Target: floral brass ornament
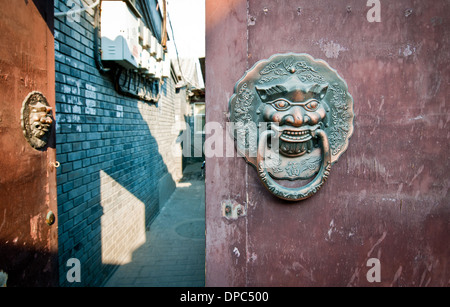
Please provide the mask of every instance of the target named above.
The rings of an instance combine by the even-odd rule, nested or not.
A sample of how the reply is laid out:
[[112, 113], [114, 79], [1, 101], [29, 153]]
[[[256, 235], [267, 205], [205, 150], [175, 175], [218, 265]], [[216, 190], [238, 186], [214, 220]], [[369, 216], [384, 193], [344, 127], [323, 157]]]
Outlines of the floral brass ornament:
[[46, 98], [41, 92], [34, 91], [29, 93], [23, 102], [21, 115], [22, 129], [26, 139], [31, 146], [36, 149], [41, 149], [47, 145], [51, 127], [53, 122], [52, 115], [52, 109], [49, 105]]
[[[331, 167], [348, 147], [348, 143], [353, 131], [353, 101], [345, 81], [324, 60], [317, 60], [306, 54], [275, 54], [267, 60], [259, 61], [236, 83], [233, 94], [229, 101], [230, 121], [234, 124], [231, 133], [235, 140], [238, 153], [244, 157], [248, 163], [255, 167], [263, 185], [273, 194], [279, 198], [291, 201], [297, 201], [309, 198], [320, 190], [330, 174]], [[298, 181], [301, 186], [295, 187], [288, 181]]]

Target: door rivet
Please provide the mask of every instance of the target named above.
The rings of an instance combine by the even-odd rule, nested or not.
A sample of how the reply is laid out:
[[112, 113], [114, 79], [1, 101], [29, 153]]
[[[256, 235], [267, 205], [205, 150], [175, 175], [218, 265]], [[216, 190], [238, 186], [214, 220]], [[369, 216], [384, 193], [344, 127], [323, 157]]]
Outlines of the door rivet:
[[51, 211], [50, 210], [47, 214], [46, 219], [46, 223], [50, 226], [54, 224], [55, 222], [55, 216], [53, 212]]

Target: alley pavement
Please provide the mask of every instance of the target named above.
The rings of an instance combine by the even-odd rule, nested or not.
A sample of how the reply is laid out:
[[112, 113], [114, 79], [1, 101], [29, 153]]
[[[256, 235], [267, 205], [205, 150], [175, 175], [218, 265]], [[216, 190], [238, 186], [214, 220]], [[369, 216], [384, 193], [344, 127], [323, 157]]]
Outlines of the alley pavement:
[[106, 283], [104, 287], [203, 287], [205, 283], [205, 194], [204, 181], [201, 175], [201, 164], [196, 163], [186, 167], [183, 178], [177, 185], [176, 189], [146, 232], [146, 242], [133, 253], [132, 261], [119, 267]]

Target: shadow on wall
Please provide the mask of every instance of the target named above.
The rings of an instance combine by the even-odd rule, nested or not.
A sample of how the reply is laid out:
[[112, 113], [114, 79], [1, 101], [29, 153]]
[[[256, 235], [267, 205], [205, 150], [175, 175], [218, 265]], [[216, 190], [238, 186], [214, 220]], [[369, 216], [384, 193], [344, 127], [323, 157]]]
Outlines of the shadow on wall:
[[[86, 140], [80, 142], [83, 150], [78, 153], [83, 167], [68, 172], [66, 181], [72, 178], [73, 189], [58, 196], [60, 234], [59, 232], [60, 252], [60, 284], [64, 286], [97, 286], [103, 284], [117, 266], [128, 263], [134, 251], [146, 241], [145, 230], [158, 213], [164, 201], [174, 190], [175, 184], [167, 166], [170, 161], [165, 161], [158, 144], [150, 129], [159, 134], [160, 127], [152, 122], [158, 107], [130, 99], [114, 97], [110, 102], [96, 102], [104, 105], [103, 116], [95, 113], [85, 117], [85, 123], [80, 125], [68, 124], [60, 123], [60, 135], [66, 133], [67, 140], [81, 138], [79, 130], [86, 131], [83, 126], [87, 126]], [[66, 265], [69, 258], [76, 258], [80, 260], [81, 268], [81, 283], [71, 283], [67, 281], [66, 274], [70, 268]], [[60, 169], [64, 170], [65, 165], [72, 168], [68, 162], [62, 164]], [[62, 186], [63, 193], [65, 186], [65, 182]]]

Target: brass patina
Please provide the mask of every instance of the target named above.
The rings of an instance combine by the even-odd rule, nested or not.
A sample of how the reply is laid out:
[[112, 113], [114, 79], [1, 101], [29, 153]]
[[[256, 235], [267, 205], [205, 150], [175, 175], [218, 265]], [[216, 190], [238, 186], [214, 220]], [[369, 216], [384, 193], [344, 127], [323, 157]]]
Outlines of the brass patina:
[[[324, 60], [316, 60], [307, 54], [275, 54], [268, 59], [257, 62], [237, 83], [229, 103], [230, 121], [234, 124], [231, 133], [236, 141], [237, 151], [252, 165], [256, 167], [259, 177], [266, 188], [277, 197], [291, 201], [303, 200], [317, 193], [327, 179], [332, 166], [347, 148], [349, 139], [353, 131], [353, 101], [345, 81]], [[300, 187], [286, 187], [284, 181], [300, 181]]]

